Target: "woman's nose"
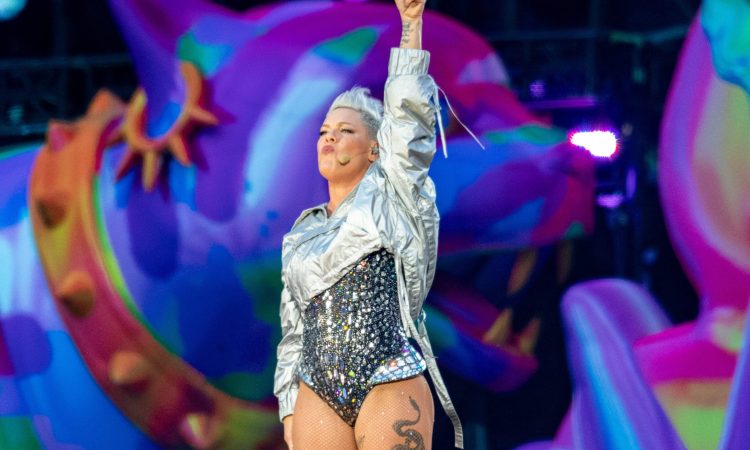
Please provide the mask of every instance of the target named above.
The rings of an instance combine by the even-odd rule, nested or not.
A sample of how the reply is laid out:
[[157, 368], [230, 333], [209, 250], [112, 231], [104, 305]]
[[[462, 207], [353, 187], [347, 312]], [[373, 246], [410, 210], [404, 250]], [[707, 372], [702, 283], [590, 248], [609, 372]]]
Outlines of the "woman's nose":
[[336, 138], [334, 134], [334, 132], [327, 132], [325, 136], [325, 141], [326, 143], [330, 143], [335, 142]]

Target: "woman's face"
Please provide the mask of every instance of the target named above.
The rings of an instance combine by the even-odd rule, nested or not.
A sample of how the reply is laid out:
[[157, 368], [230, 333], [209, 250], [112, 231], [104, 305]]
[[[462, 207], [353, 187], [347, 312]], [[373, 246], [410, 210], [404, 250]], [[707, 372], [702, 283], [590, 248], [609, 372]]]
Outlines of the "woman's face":
[[320, 135], [317, 145], [319, 173], [331, 183], [356, 183], [363, 177], [371, 163], [377, 159], [378, 155], [372, 151], [377, 145], [376, 141], [370, 137], [368, 130], [361, 118], [361, 113], [348, 108], [339, 108], [329, 112], [320, 130]]

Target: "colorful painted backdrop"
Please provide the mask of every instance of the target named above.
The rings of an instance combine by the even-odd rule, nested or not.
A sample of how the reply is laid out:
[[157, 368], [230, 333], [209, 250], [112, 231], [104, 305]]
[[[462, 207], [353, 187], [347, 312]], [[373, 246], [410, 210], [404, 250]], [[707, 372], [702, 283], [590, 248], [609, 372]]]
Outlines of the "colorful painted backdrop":
[[694, 322], [672, 325], [650, 294], [640, 287], [623, 280], [597, 280], [572, 287], [564, 297], [563, 306], [567, 332], [568, 356], [574, 383], [573, 405], [554, 442], [531, 444], [524, 449], [583, 449], [602, 448], [643, 449], [745, 449], [750, 441], [748, 399], [750, 332], [745, 326], [750, 289], [750, 212], [746, 194], [750, 188], [750, 115], [747, 92], [732, 83], [750, 87], [747, 55], [750, 50], [750, 5], [745, 1], [705, 1], [700, 21], [696, 20], [688, 35], [675, 76], [662, 124], [659, 163], [659, 183], [661, 200], [672, 243], [700, 299], [700, 314]]
[[[271, 388], [279, 332], [280, 240], [302, 209], [326, 200], [326, 182], [317, 174], [315, 148], [317, 130], [334, 95], [358, 83], [379, 94], [385, 81], [388, 49], [399, 42], [400, 27], [393, 6], [317, 1], [279, 4], [236, 14], [200, 0], [111, 0], [110, 4], [132, 53], [141, 88], [125, 100], [103, 91], [93, 99], [86, 116], [73, 123], [51, 122], [46, 143], [5, 151], [0, 162], [0, 405], [0, 448], [145, 448], [188, 445], [197, 448], [274, 448], [281, 443]], [[514, 389], [536, 369], [533, 349], [540, 322], [532, 321], [520, 333], [512, 330], [510, 309], [547, 257], [534, 249], [581, 235], [592, 229], [593, 163], [582, 151], [567, 144], [565, 132], [538, 121], [513, 98], [502, 64], [491, 48], [472, 32], [444, 17], [428, 14], [424, 40], [433, 57], [431, 72], [464, 122], [479, 135], [488, 148], [481, 151], [444, 107], [442, 113], [448, 138], [449, 159], [437, 158], [431, 172], [436, 183], [442, 220], [438, 279], [428, 302], [428, 325], [442, 368], [495, 391]], [[569, 253], [561, 251], [561, 267], [569, 263]], [[478, 269], [467, 276], [468, 263]]]

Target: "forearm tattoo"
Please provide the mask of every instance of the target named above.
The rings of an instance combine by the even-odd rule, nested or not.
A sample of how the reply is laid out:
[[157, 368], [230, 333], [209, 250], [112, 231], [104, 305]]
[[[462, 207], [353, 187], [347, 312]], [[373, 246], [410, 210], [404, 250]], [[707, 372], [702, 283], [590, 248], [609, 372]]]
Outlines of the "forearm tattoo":
[[402, 428], [415, 425], [421, 420], [421, 412], [419, 406], [415, 400], [410, 395], [409, 399], [412, 406], [417, 412], [417, 417], [415, 421], [401, 420], [394, 422], [393, 428], [397, 435], [405, 438], [404, 443], [392, 447], [392, 450], [425, 450], [424, 439], [422, 435], [415, 430], [411, 429], [405, 430]]
[[404, 45], [408, 44], [410, 40], [411, 34], [411, 24], [408, 22], [404, 21], [402, 27], [402, 33], [401, 44]]

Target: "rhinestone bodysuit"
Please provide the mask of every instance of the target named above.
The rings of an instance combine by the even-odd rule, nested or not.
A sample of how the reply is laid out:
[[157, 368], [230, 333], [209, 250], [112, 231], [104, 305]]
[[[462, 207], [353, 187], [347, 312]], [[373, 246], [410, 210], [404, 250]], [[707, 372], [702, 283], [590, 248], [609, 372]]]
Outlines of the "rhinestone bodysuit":
[[330, 405], [344, 421], [353, 427], [366, 394], [377, 384], [409, 378], [422, 373], [426, 367], [425, 361], [408, 340], [400, 318], [395, 267], [393, 255], [382, 249], [364, 258], [330, 288], [312, 299], [303, 316], [303, 349], [298, 375], [313, 391]]

